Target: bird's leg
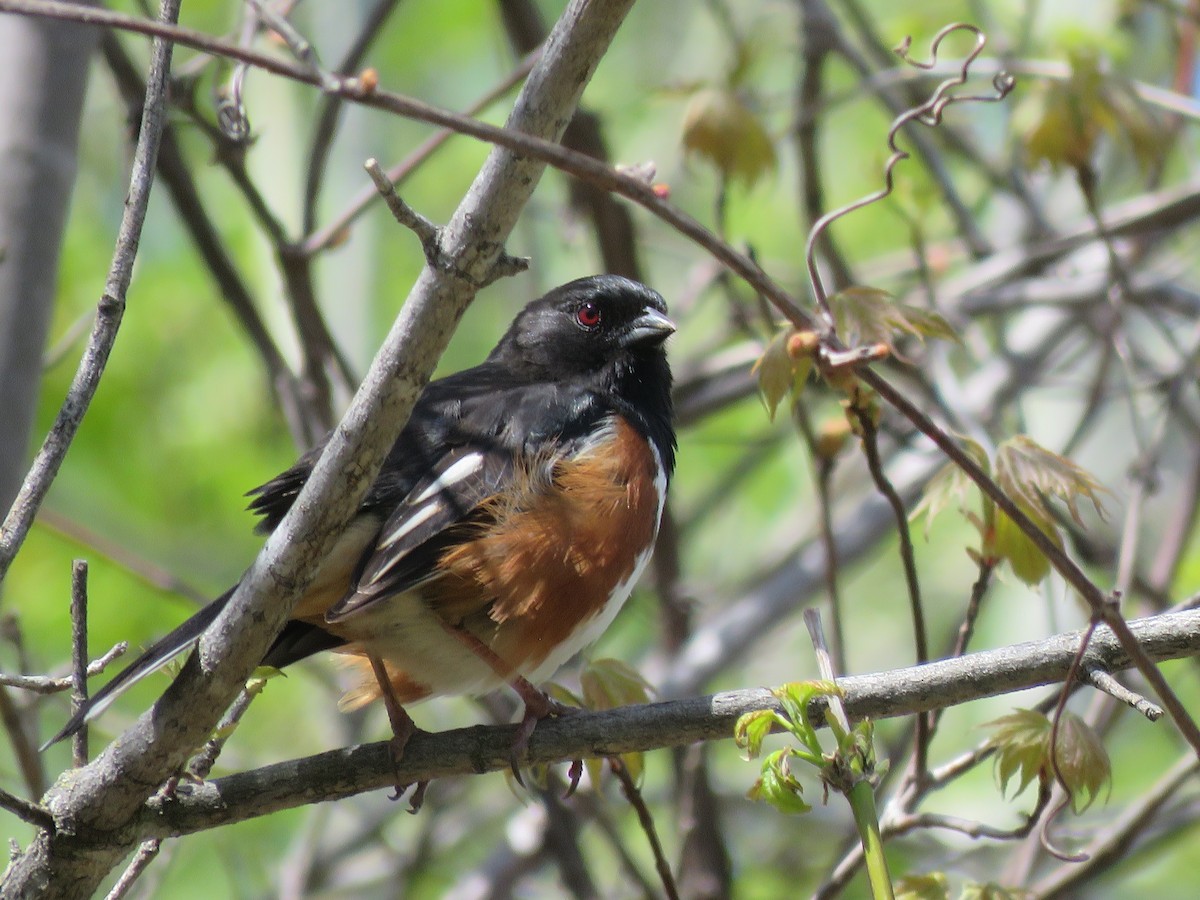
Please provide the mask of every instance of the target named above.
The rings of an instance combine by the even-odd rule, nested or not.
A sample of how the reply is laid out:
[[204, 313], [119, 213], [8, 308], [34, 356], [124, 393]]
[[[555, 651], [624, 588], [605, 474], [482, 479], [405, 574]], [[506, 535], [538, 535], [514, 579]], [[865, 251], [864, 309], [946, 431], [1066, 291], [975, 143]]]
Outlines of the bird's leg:
[[[532, 684], [475, 635], [461, 627], [446, 625], [447, 630], [463, 643], [492, 669], [495, 674], [510, 684], [524, 703], [524, 713], [510, 751], [510, 767], [518, 783], [525, 786], [518, 765], [527, 753], [529, 740], [538, 722], [546, 718], [574, 713], [578, 710], [554, 699]], [[570, 770], [572, 779], [569, 792], [575, 791], [583, 766], [573, 764]]]
[[[409, 782], [403, 782], [399, 776], [399, 768], [408, 741], [417, 730], [416, 724], [403, 707], [396, 696], [391, 680], [381, 659], [371, 653], [367, 655], [377, 681], [393, 734], [389, 748], [396, 774], [395, 792], [391, 799], [397, 800], [409, 786]], [[410, 812], [415, 813], [419, 810], [423, 800], [428, 781], [419, 781], [410, 802]]]
[[[525, 710], [510, 752], [510, 767], [518, 783], [525, 786], [518, 765], [527, 752], [529, 740], [535, 730], [537, 723], [546, 718], [577, 713], [578, 709], [556, 700], [532, 684], [522, 676], [518, 675], [508, 681], [524, 702]], [[569, 797], [576, 790], [583, 771], [582, 759], [574, 759], [568, 771], [568, 788], [565, 794]]]

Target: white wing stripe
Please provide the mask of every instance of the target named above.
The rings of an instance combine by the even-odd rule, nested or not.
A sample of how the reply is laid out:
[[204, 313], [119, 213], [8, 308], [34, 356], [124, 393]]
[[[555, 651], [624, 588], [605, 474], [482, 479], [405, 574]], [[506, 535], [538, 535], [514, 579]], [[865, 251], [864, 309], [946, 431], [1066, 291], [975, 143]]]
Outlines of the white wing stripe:
[[477, 451], [468, 454], [455, 462], [443, 472], [418, 496], [412, 501], [413, 505], [418, 505], [442, 492], [451, 486], [471, 476], [482, 468], [484, 461], [484, 455]]
[[437, 502], [429, 502], [421, 509], [405, 519], [396, 529], [387, 534], [379, 544], [376, 553], [380, 550], [386, 550], [398, 542], [406, 535], [411, 532], [438, 512], [441, 507]]

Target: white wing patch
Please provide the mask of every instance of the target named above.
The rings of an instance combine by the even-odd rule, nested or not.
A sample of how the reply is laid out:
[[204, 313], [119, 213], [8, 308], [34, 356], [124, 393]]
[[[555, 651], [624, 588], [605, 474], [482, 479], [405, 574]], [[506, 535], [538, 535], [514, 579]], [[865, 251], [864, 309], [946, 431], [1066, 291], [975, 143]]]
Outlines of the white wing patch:
[[484, 455], [478, 451], [472, 451], [453, 463], [432, 482], [412, 501], [413, 505], [419, 505], [474, 474], [481, 469], [484, 463]]
[[[378, 543], [378, 550], [386, 551], [442, 510], [444, 500], [443, 495], [448, 492], [456, 485], [478, 473], [484, 466], [485, 458], [483, 452], [473, 451], [455, 461], [436, 477], [414, 499], [406, 501], [405, 505], [412, 508], [412, 512], [397, 523], [396, 527], [382, 535]], [[376, 577], [387, 571], [387, 566]]]
[[[435, 502], [427, 502], [424, 507], [403, 519], [397, 527], [384, 536], [378, 545], [378, 550], [387, 550], [397, 543], [422, 524], [440, 511], [440, 505]], [[402, 557], [397, 557], [397, 562]]]

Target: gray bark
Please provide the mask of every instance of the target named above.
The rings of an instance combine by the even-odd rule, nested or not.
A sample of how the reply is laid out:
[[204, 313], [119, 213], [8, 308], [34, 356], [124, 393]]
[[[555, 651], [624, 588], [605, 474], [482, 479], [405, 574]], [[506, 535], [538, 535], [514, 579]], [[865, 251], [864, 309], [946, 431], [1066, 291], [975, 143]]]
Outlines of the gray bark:
[[[87, 897], [137, 841], [134, 819], [148, 796], [183, 764], [190, 752], [203, 741], [262, 655], [354, 510], [395, 439], [474, 293], [502, 268], [503, 246], [546, 163], [495, 147], [458, 210], [440, 236], [437, 257], [422, 273], [348, 412], [331, 439], [310, 480], [175, 683], [147, 714], [88, 766], [65, 773], [42, 801], [55, 818], [56, 829], [41, 831], [30, 846], [12, 862], [0, 886], [3, 896]], [[553, 141], [561, 136], [583, 91], [633, 0], [572, 0], [549, 38], [544, 56], [527, 81], [506, 127]]]

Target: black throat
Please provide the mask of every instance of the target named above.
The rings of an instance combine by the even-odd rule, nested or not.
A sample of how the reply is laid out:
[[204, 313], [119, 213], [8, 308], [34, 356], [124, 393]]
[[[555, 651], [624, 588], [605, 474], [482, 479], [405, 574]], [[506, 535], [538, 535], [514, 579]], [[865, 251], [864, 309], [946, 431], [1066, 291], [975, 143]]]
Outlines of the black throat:
[[602, 377], [606, 383], [601, 387], [618, 407], [618, 411], [654, 444], [669, 479], [674, 470], [676, 445], [672, 396], [672, 378], [665, 352], [661, 346], [623, 354], [605, 369]]

